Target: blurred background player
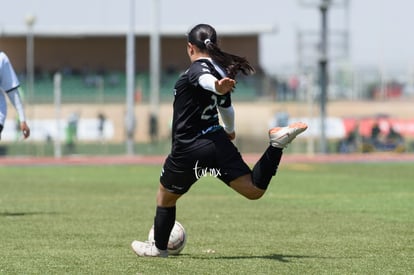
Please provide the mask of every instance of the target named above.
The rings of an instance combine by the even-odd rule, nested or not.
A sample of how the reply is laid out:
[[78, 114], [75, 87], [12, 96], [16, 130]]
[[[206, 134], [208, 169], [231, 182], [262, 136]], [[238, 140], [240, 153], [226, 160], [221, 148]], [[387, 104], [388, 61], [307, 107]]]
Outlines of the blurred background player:
[[25, 139], [30, 136], [30, 130], [26, 122], [23, 104], [18, 89], [20, 85], [17, 77], [12, 65], [10, 61], [5, 53], [0, 51], [0, 140], [1, 138], [1, 134], [6, 120], [7, 114], [7, 107], [6, 94], [18, 113], [19, 121], [19, 126]]
[[[198, 24], [188, 34], [187, 52], [191, 62], [189, 69], [180, 76], [174, 87], [173, 120], [172, 131], [172, 149], [164, 163], [156, 199], [157, 205], [154, 222], [154, 236], [155, 242], [147, 242], [133, 241], [131, 245], [134, 252], [139, 256], [168, 257], [167, 249], [170, 233], [174, 225], [176, 217], [176, 201], [191, 188], [194, 183], [203, 175], [203, 171], [214, 171], [215, 176], [237, 192], [250, 200], [260, 199], [266, 191], [271, 179], [275, 174], [281, 159], [283, 150], [296, 136], [307, 129], [307, 125], [299, 122], [285, 127], [279, 127], [269, 130], [270, 144], [252, 170], [244, 161], [238, 150], [232, 141], [235, 137], [234, 111], [231, 100], [231, 93], [234, 89], [236, 83], [234, 79], [238, 73], [251, 74], [254, 70], [245, 58], [221, 51], [217, 44], [217, 36], [214, 28], [206, 24]], [[225, 126], [219, 125], [219, 112]]]

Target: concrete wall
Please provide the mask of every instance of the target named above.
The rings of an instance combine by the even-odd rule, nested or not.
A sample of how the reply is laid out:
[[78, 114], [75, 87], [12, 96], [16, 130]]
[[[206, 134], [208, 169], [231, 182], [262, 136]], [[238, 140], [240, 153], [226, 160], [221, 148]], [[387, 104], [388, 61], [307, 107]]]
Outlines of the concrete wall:
[[[276, 112], [286, 112], [292, 117], [319, 117], [318, 105], [313, 106], [313, 110], [311, 113], [308, 104], [304, 102], [295, 103], [289, 102], [285, 103], [273, 102], [235, 102], [236, 133], [240, 138], [256, 140], [266, 140], [269, 124], [274, 118]], [[414, 118], [412, 111], [412, 103], [408, 101], [381, 101], [383, 102], [364, 101], [358, 102], [350, 101], [330, 102], [327, 106], [327, 115], [334, 117], [363, 117], [374, 116], [385, 111], [391, 117], [395, 118], [410, 119]], [[125, 139], [124, 122], [126, 112], [125, 105], [121, 104], [98, 104], [94, 105], [86, 104], [64, 104], [61, 109], [61, 115], [62, 119], [68, 118], [70, 114], [75, 112], [79, 114], [81, 119], [95, 119], [99, 113], [104, 113], [109, 120], [114, 124], [114, 137], [110, 142], [121, 142]], [[137, 122], [137, 128], [135, 134], [136, 141], [141, 142], [149, 141], [149, 123], [150, 106], [147, 104], [138, 104], [135, 108], [135, 114]], [[159, 110], [159, 133], [161, 139], [168, 139], [170, 135], [170, 128], [172, 116], [172, 103], [165, 103], [160, 105]], [[55, 119], [55, 107], [52, 105], [34, 105], [32, 106], [26, 106], [26, 116], [30, 119]], [[11, 108], [8, 119], [15, 117], [15, 111]]]

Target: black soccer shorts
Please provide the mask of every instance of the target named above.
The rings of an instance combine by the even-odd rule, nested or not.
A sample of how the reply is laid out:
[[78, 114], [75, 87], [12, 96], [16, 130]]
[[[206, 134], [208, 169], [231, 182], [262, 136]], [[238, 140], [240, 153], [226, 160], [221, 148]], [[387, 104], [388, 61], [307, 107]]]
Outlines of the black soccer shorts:
[[251, 173], [251, 169], [244, 161], [240, 153], [234, 144], [230, 141], [225, 132], [221, 130], [203, 136], [196, 140], [197, 146], [190, 146], [193, 148], [197, 148], [190, 151], [172, 152], [166, 159], [164, 163], [160, 178], [160, 183], [168, 190], [173, 193], [180, 194], [186, 193], [195, 182], [202, 177], [216, 177], [228, 185], [234, 180], [241, 176]]

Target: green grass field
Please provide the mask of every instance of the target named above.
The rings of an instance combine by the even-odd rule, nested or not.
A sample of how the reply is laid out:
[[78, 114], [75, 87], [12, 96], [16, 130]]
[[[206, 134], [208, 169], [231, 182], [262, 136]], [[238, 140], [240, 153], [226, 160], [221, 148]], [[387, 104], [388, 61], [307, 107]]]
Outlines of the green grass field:
[[129, 249], [132, 239], [145, 239], [152, 224], [155, 207], [155, 197], [160, 166], [60, 166], [0, 167], [0, 274], [414, 274], [414, 172], [412, 163], [362, 163], [356, 164], [282, 164], [266, 195], [258, 201], [248, 201], [214, 178], [202, 178], [178, 203], [177, 218], [186, 228], [188, 235], [187, 245], [181, 255], [167, 258], [139, 258]]

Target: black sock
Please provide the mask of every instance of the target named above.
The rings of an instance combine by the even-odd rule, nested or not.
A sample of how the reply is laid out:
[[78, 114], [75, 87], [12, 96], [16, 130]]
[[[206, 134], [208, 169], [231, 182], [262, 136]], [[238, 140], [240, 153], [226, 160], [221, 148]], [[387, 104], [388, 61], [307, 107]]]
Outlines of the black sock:
[[270, 182], [271, 178], [275, 175], [283, 153], [282, 149], [271, 146], [269, 146], [264, 153], [260, 159], [255, 165], [252, 172], [252, 176], [253, 184], [257, 187], [261, 189], [266, 190]]
[[176, 216], [176, 206], [170, 207], [161, 207], [157, 206], [156, 211], [156, 215], [154, 219], [154, 234], [155, 244], [158, 249], [163, 250], [167, 249], [169, 237], [172, 229], [174, 225]]

